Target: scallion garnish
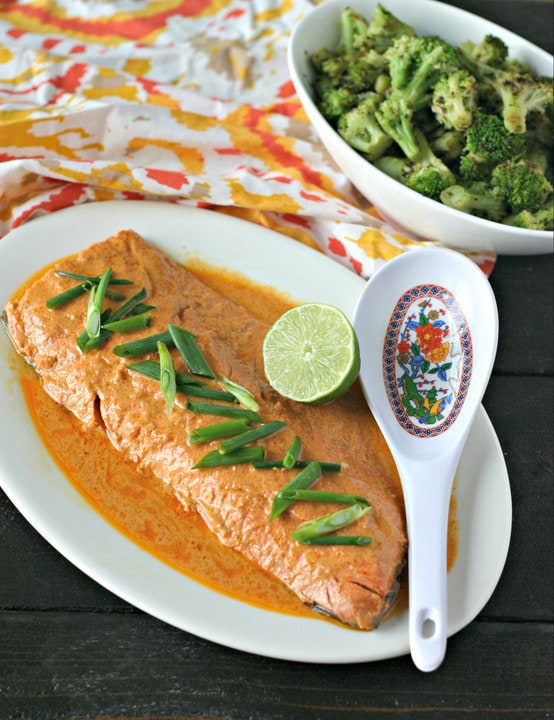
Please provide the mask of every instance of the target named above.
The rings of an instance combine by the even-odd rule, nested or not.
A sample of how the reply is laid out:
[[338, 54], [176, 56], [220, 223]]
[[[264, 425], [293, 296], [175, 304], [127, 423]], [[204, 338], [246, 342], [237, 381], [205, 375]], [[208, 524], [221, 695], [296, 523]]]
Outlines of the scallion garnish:
[[226, 391], [234, 395], [239, 403], [246, 408], [257, 412], [259, 409], [259, 405], [252, 394], [247, 389], [240, 385], [223, 376], [218, 376], [218, 380]]
[[103, 324], [103, 328], [111, 332], [128, 332], [148, 327], [153, 316], [145, 315], [136, 315], [112, 321], [111, 319], [107, 322]]
[[55, 309], [76, 298], [84, 294], [88, 290], [90, 286], [85, 283], [81, 283], [46, 300], [46, 307], [50, 309]]
[[160, 382], [161, 392], [166, 404], [167, 415], [170, 415], [174, 406], [176, 395], [176, 390], [175, 371], [172, 359], [167, 346], [162, 342], [158, 342], [157, 346], [160, 362]]
[[284, 427], [287, 423], [280, 421], [272, 421], [265, 424], [259, 425], [258, 427], [247, 430], [241, 434], [230, 438], [220, 443], [220, 450], [224, 453], [231, 453], [243, 446], [273, 434]]
[[[154, 380], [160, 380], [160, 364], [154, 361], [148, 360], [143, 360], [127, 364], [127, 368], [139, 373]], [[204, 386], [205, 382], [181, 372], [176, 371], [175, 374], [177, 387], [178, 389], [182, 386], [187, 385]]]
[[186, 330], [170, 323], [168, 328], [174, 343], [191, 373], [207, 377], [214, 379], [216, 377], [202, 353], [193, 334]]
[[302, 523], [297, 530], [292, 533], [292, 538], [298, 541], [302, 541], [316, 537], [326, 535], [351, 524], [367, 513], [370, 509], [369, 505], [354, 504], [354, 505], [341, 509], [328, 515], [324, 516]]
[[186, 383], [181, 385], [177, 384], [177, 391], [180, 393], [195, 397], [207, 399], [221, 402], [236, 403], [235, 397], [229, 393], [201, 385], [195, 385], [190, 383]]
[[239, 419], [244, 418], [253, 422], [261, 422], [262, 418], [256, 413], [245, 408], [228, 405], [223, 405], [212, 403], [197, 401], [189, 401], [187, 404], [189, 410], [199, 413], [235, 418]]
[[[98, 285], [102, 276], [88, 276], [69, 272], [60, 270], [54, 270], [55, 274], [65, 277], [86, 282], [86, 283]], [[128, 279], [118, 278], [114, 278], [112, 277], [109, 282], [110, 285], [129, 285], [134, 284], [134, 281]]]
[[157, 342], [163, 342], [168, 348], [174, 346], [173, 340], [168, 330], [167, 331], [116, 346], [111, 351], [119, 357], [133, 357], [157, 351]]
[[367, 499], [361, 495], [305, 489], [298, 489], [294, 488], [290, 489], [284, 488], [277, 494], [285, 500], [330, 503], [349, 505], [359, 504], [365, 506], [369, 505]]
[[[97, 338], [90, 338], [86, 329], [86, 327], [76, 339], [77, 344], [83, 353], [84, 352], [99, 347], [110, 337], [111, 333], [103, 329], [102, 328]], [[101, 323], [107, 322], [111, 314], [111, 310], [108, 308], [102, 312], [101, 319]]]
[[324, 535], [316, 537], [306, 538], [297, 541], [305, 545], [322, 545], [329, 546], [333, 545], [354, 546], [365, 546], [373, 542], [373, 538], [369, 536], [334, 535]]
[[301, 442], [299, 437], [295, 436], [289, 447], [286, 452], [282, 462], [284, 468], [288, 469], [292, 469], [295, 465], [301, 450]]
[[126, 317], [131, 314], [134, 308], [146, 298], [146, 289], [143, 288], [113, 311], [112, 320], [117, 321]]
[[98, 284], [91, 287], [89, 295], [87, 309], [86, 330], [89, 338], [94, 339], [100, 335], [102, 324], [102, 310], [106, 289], [113, 271], [109, 267], [103, 274]]
[[189, 441], [193, 444], [205, 443], [223, 438], [241, 434], [249, 427], [245, 420], [229, 420], [194, 429], [189, 435]]
[[264, 448], [259, 445], [242, 447], [232, 453], [222, 453], [217, 450], [212, 451], [200, 459], [197, 463], [193, 465], [193, 469], [250, 463], [257, 459], [263, 458], [264, 452]]
[[[257, 468], [262, 469], [284, 469], [283, 460], [266, 460], [254, 463]], [[317, 461], [323, 471], [332, 472], [341, 472], [341, 464], [322, 461]], [[305, 469], [312, 461], [296, 461], [292, 469]]]
[[273, 500], [270, 516], [270, 521], [274, 519], [287, 509], [290, 505], [294, 503], [294, 500], [285, 498], [282, 495], [283, 490], [300, 489], [307, 489], [319, 478], [322, 472], [320, 464], [316, 461], [312, 461], [299, 473], [280, 491], [276, 494]]

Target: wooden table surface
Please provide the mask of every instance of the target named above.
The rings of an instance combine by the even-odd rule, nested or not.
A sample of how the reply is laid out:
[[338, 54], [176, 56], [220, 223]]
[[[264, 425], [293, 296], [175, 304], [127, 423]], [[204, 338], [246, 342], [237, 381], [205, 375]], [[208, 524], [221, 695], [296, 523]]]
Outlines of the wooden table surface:
[[[424, 720], [553, 718], [553, 259], [549, 256], [501, 256], [490, 279], [500, 308], [500, 340], [495, 368], [484, 402], [502, 446], [510, 477], [513, 505], [513, 528], [510, 550], [504, 572], [490, 601], [472, 623], [450, 639], [444, 664], [434, 673], [420, 673], [407, 656], [381, 662], [346, 665], [315, 665], [268, 659], [225, 648], [170, 627], [127, 604], [89, 579], [49, 546], [0, 491], [0, 720], [11, 718], [193, 718], [197, 720], [360, 720], [364, 718], [420, 718]], [[500, 23], [552, 52], [552, 3], [529, 0], [466, 0], [453, 3]]]

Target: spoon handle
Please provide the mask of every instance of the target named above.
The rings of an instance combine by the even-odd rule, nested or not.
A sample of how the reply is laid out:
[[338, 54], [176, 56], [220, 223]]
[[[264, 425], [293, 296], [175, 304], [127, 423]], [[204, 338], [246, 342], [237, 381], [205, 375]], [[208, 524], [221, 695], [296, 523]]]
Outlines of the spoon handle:
[[[427, 672], [435, 670], [441, 663], [446, 652], [447, 632], [447, 551], [449, 506], [454, 473], [443, 467], [437, 467], [437, 462], [418, 463], [410, 468], [409, 473], [401, 473], [404, 490], [409, 543], [408, 556], [409, 588], [409, 634], [411, 654], [416, 667]], [[417, 532], [410, 531], [417, 526]]]

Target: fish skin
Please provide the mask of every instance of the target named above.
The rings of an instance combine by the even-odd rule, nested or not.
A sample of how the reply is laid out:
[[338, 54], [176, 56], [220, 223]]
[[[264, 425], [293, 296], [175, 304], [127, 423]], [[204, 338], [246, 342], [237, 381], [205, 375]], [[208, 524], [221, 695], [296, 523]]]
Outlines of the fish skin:
[[[197, 510], [222, 543], [238, 551], [281, 581], [308, 604], [346, 624], [365, 630], [374, 629], [391, 607], [398, 589], [398, 578], [405, 562], [407, 541], [401, 489], [394, 462], [357, 385], [344, 396], [325, 406], [309, 407], [283, 399], [267, 384], [263, 373], [262, 344], [268, 326], [197, 279], [194, 275], [129, 229], [54, 265], [4, 308], [9, 333], [18, 352], [36, 368], [46, 392], [71, 411], [86, 425], [102, 425], [114, 446], [137, 465], [150, 470], [171, 488], [187, 511]], [[192, 331], [213, 370], [246, 387], [258, 399], [263, 420], [284, 420], [287, 428], [262, 441], [268, 457], [282, 457], [295, 434], [302, 438], [303, 457], [343, 463], [341, 473], [324, 473], [317, 483], [318, 489], [365, 495], [373, 509], [344, 532], [372, 536], [374, 542], [365, 547], [300, 545], [291, 539], [291, 533], [302, 522], [330, 512], [337, 507], [318, 503], [296, 503], [278, 518], [269, 523], [272, 498], [295, 474], [293, 470], [258, 470], [248, 465], [195, 470], [191, 466], [213, 446], [191, 445], [186, 439], [193, 429], [219, 420], [177, 407], [169, 417], [157, 382], [127, 370], [127, 361], [111, 352], [112, 346], [144, 336], [145, 331], [115, 335], [101, 349], [82, 354], [75, 341], [86, 320], [86, 298], [79, 298], [58, 310], [47, 310], [45, 300], [68, 287], [68, 280], [55, 275], [54, 268], [96, 276], [111, 266], [115, 276], [133, 278], [132, 293], [146, 286], [148, 303], [157, 306], [148, 335], [166, 330], [168, 321]]]

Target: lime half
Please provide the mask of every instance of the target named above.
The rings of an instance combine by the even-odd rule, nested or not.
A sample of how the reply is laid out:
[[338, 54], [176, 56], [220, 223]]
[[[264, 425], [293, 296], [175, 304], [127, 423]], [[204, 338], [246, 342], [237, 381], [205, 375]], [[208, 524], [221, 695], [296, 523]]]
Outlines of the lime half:
[[359, 373], [360, 365], [359, 345], [354, 329], [345, 314], [335, 306], [319, 303], [305, 303], [286, 312], [275, 322], [266, 334], [263, 345], [264, 370], [269, 383], [279, 394], [290, 399], [311, 404], [320, 404], [331, 400], [345, 393], [351, 386]]

